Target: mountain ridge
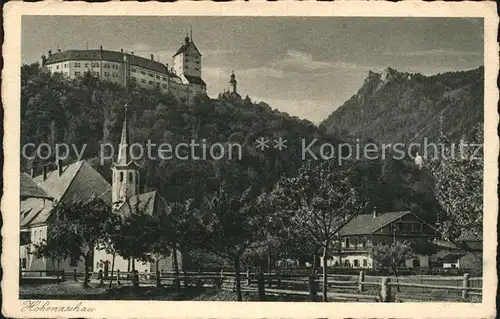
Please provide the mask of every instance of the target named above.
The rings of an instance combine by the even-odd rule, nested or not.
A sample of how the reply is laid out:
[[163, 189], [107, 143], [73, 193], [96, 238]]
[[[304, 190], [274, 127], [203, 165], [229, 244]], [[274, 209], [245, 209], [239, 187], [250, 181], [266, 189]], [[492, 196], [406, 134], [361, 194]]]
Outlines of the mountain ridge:
[[[408, 143], [414, 141], [420, 141], [425, 137], [432, 140], [437, 138], [441, 130], [452, 139], [471, 136], [476, 126], [483, 122], [484, 66], [471, 70], [440, 73], [432, 76], [427, 76], [417, 73], [401, 72], [389, 67], [378, 73], [370, 71], [363, 84], [357, 92], [320, 124], [329, 133], [339, 133], [364, 140], [371, 139], [384, 143]], [[441, 127], [438, 118], [443, 115], [443, 122]]]

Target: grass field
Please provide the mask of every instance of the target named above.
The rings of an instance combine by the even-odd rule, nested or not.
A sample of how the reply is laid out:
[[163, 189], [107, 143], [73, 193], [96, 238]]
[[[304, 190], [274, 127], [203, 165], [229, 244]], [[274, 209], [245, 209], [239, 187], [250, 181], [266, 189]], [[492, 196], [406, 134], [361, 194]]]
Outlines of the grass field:
[[[182, 289], [180, 294], [170, 287], [165, 287], [159, 288], [148, 286], [143, 286], [135, 289], [131, 286], [114, 287], [108, 291], [106, 287], [98, 287], [98, 284], [91, 283], [89, 288], [83, 289], [80, 282], [67, 281], [59, 284], [47, 284], [25, 285], [20, 285], [20, 299], [54, 299], [77, 300], [81, 299], [86, 300], [182, 300], [205, 301], [236, 301], [236, 293], [225, 291], [218, 291], [214, 288], [194, 289]], [[272, 301], [305, 301], [305, 298], [301, 298], [273, 296], [267, 296], [267, 300]], [[247, 293], [243, 292], [243, 301], [258, 301], [258, 296], [254, 293]]]

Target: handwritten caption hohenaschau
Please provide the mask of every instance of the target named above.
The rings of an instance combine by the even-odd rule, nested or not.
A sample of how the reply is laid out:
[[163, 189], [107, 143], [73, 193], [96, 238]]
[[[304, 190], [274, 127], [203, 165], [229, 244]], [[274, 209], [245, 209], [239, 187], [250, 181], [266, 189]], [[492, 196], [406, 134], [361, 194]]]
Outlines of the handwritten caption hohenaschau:
[[21, 311], [26, 312], [94, 312], [96, 309], [93, 307], [84, 305], [82, 301], [75, 304], [71, 305], [58, 305], [54, 304], [50, 301], [31, 300], [27, 300], [22, 303]]

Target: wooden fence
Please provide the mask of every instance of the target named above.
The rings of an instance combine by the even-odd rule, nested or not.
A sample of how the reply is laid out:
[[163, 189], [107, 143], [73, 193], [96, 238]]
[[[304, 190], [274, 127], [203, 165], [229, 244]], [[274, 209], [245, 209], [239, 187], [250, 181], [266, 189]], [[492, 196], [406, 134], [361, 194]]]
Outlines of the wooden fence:
[[[404, 297], [400, 296], [399, 290], [411, 289], [416, 290], [425, 295], [432, 291], [442, 291], [461, 301], [471, 301], [473, 297], [478, 298], [482, 297], [482, 277], [470, 277], [468, 273], [460, 277], [414, 276], [406, 277], [374, 276], [365, 275], [364, 271], [360, 271], [357, 276], [341, 274], [329, 274], [327, 282], [328, 296], [333, 300], [380, 302], [409, 301], [423, 300], [410, 292], [410, 296]], [[299, 274], [256, 273], [247, 271], [240, 274], [242, 292], [258, 293], [260, 300], [266, 300], [266, 295], [281, 295], [298, 296], [308, 300], [317, 301], [322, 299], [322, 276], [306, 276]], [[235, 272], [219, 271], [206, 272], [180, 271], [178, 281], [183, 288], [194, 287], [198, 288], [207, 287], [212, 287], [219, 290], [236, 291], [236, 276]], [[116, 271], [101, 278], [98, 273], [93, 273], [90, 278], [99, 280], [103, 285], [105, 281], [112, 279], [117, 285], [127, 284], [146, 285], [155, 285], [157, 280], [155, 272], [128, 273]], [[167, 286], [172, 286], [176, 284], [174, 272], [160, 272], [160, 285]], [[70, 275], [62, 271], [58, 273], [62, 278], [72, 278], [76, 280], [84, 275], [75, 272]], [[29, 273], [50, 273], [46, 271], [22, 271], [25, 275]]]

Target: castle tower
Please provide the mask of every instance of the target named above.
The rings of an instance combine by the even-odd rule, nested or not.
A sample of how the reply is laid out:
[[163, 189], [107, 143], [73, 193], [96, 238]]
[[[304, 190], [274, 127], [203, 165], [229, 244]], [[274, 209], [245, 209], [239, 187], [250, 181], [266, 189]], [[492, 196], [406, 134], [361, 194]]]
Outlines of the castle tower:
[[118, 152], [118, 157], [116, 162], [113, 166], [112, 193], [112, 201], [114, 205], [123, 203], [128, 198], [138, 193], [139, 187], [139, 174], [138, 167], [133, 160], [130, 159], [131, 156], [130, 151], [130, 138], [127, 121], [127, 107], [125, 110], [125, 116]]
[[230, 85], [230, 93], [237, 93], [237, 82], [235, 78], [234, 70], [233, 69], [229, 83]]

